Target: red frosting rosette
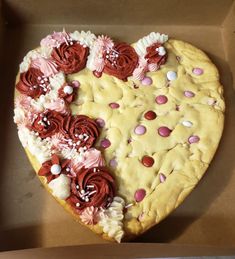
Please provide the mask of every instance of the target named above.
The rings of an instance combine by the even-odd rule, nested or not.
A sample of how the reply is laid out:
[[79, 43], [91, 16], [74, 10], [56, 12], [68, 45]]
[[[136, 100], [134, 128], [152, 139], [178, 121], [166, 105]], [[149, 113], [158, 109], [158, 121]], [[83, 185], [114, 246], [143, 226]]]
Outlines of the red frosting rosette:
[[[25, 95], [27, 95], [33, 98], [37, 98], [38, 97], [42, 94], [47, 92], [46, 86], [50, 83], [46, 80], [46, 82], [43, 78], [43, 74], [40, 70], [36, 68], [31, 67], [25, 72], [20, 74], [20, 79], [16, 86], [16, 89], [21, 93]], [[40, 82], [44, 81], [43, 82], [43, 83]]]
[[91, 146], [92, 147], [99, 135], [98, 125], [97, 125], [95, 121], [87, 116], [83, 115], [78, 115], [74, 116], [71, 115], [67, 116], [63, 119], [63, 124], [61, 130], [62, 134], [64, 134], [65, 138], [70, 139], [76, 144], [76, 149], [78, 149], [81, 147], [86, 147], [88, 150]]
[[53, 110], [47, 110], [46, 112], [38, 114], [37, 117], [32, 124], [30, 128], [32, 130], [36, 131], [41, 138], [45, 138], [50, 137], [56, 133], [58, 133], [62, 126], [63, 120], [64, 118], [62, 114]]
[[153, 63], [158, 65], [158, 66], [162, 65], [166, 62], [167, 56], [166, 54], [162, 56], [161, 56], [157, 50], [157, 48], [162, 47], [162, 44], [160, 43], [155, 43], [150, 46], [146, 48], [147, 54], [145, 56], [146, 61], [147, 59], [148, 64], [152, 64]]
[[78, 72], [84, 68], [86, 64], [87, 57], [89, 53], [89, 49], [88, 47], [84, 47], [80, 44], [75, 42], [71, 45], [66, 44], [66, 42], [64, 42], [58, 48], [54, 48], [51, 55], [60, 70], [64, 72], [65, 74], [69, 74]]
[[72, 179], [71, 186], [71, 195], [68, 199], [68, 202], [79, 212], [83, 211], [86, 208], [91, 206], [99, 208], [106, 208], [112, 201], [115, 194], [115, 186], [114, 179], [105, 167], [94, 167], [96, 168], [82, 169], [77, 173], [76, 177]]
[[138, 64], [138, 56], [133, 47], [125, 43], [116, 43], [112, 49], [108, 50], [104, 53], [104, 60], [105, 64], [104, 69], [103, 71], [108, 74], [116, 77], [122, 80], [126, 81], [127, 77], [131, 76], [134, 70]]
[[57, 178], [61, 173], [68, 174], [67, 168], [68, 169], [70, 170], [70, 167], [67, 166], [70, 164], [70, 160], [68, 159], [63, 159], [61, 162], [59, 158], [56, 154], [53, 154], [51, 160], [44, 162], [38, 172], [39, 177], [40, 176], [43, 176], [47, 178], [47, 183]]

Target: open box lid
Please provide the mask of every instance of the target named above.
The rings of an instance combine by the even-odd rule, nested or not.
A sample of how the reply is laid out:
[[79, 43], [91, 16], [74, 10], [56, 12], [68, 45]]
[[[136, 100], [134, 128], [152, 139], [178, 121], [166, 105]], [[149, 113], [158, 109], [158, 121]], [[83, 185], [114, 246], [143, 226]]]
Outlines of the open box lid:
[[[74, 241], [77, 232], [69, 233], [75, 225], [69, 217], [39, 186], [37, 179], [32, 179], [32, 172], [17, 138], [16, 129], [9, 117], [12, 118], [12, 110], [5, 112], [12, 108], [12, 100], [15, 75], [17, 71], [17, 67], [24, 54], [38, 43], [40, 38], [55, 29], [60, 29], [65, 26], [68, 30], [83, 29], [90, 29], [95, 32], [107, 33], [116, 37], [130, 42], [153, 30], [160, 30], [180, 39], [191, 41], [204, 50], [212, 57], [222, 74], [222, 81], [226, 88], [225, 94], [227, 99], [228, 108], [226, 116], [227, 121], [225, 135], [222, 140], [221, 148], [216, 157], [218, 162], [213, 164], [202, 183], [180, 208], [154, 230], [139, 238], [138, 242], [170, 242], [175, 243], [210, 244], [218, 246], [235, 245], [235, 210], [233, 205], [235, 200], [235, 165], [233, 159], [235, 141], [233, 135], [235, 128], [234, 109], [234, 93], [232, 89], [235, 85], [231, 74], [235, 79], [235, 0], [220, 0], [190, 1], [184, 0], [162, 1], [148, 0], [144, 1], [137, 0], [133, 6], [133, 1], [77, 1], [73, 0], [61, 1], [5, 0], [0, 2], [3, 6], [3, 21], [0, 16], [1, 31], [0, 38], [2, 61], [1, 66], [6, 74], [1, 76], [3, 85], [9, 86], [12, 94], [3, 93], [0, 103], [1, 107], [1, 121], [7, 121], [1, 129], [2, 137], [8, 129], [7, 137], [3, 144], [4, 152], [2, 156], [4, 160], [2, 170], [0, 203], [3, 211], [0, 220], [2, 229], [0, 235], [0, 250], [7, 250], [34, 247], [63, 246], [63, 238], [70, 234], [65, 245], [97, 243], [105, 242], [96, 237], [88, 231]], [[120, 252], [130, 253], [136, 250], [140, 255], [143, 250], [146, 256], [158, 256], [150, 252], [165, 246], [162, 253], [178, 250], [178, 257], [183, 249], [174, 248], [170, 245], [144, 244], [139, 245], [129, 244], [124, 244], [120, 246], [113, 245], [103, 246], [83, 246], [64, 248], [68, 253], [83, 251]], [[58, 221], [69, 220], [68, 230], [62, 228], [59, 223], [54, 225], [50, 223], [53, 217], [51, 211], [58, 213]], [[50, 250], [38, 250], [22, 251], [22, 253], [41, 253], [41, 251], [50, 251], [61, 254], [61, 250], [58, 248]], [[16, 59], [7, 60], [5, 49], [11, 50]], [[11, 183], [12, 179], [16, 180], [19, 185], [12, 194]], [[223, 180], [216, 174], [216, 170], [226, 171], [226, 176]], [[198, 248], [191, 248], [190, 252], [185, 255], [197, 255]], [[6, 204], [4, 198], [6, 194], [15, 204]], [[8, 164], [13, 153], [15, 160]], [[208, 194], [208, 185], [210, 190], [214, 194]], [[26, 178], [21, 175], [29, 172]], [[85, 231], [82, 226], [79, 231]], [[9, 36], [7, 42], [5, 35]], [[28, 183], [24, 180], [28, 177]], [[45, 209], [42, 214], [41, 209]]]

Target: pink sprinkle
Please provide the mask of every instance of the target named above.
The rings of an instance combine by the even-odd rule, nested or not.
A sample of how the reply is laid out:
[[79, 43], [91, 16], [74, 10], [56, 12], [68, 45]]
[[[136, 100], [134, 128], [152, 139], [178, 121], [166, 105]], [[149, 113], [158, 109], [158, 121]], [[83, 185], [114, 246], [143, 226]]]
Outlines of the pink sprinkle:
[[80, 82], [76, 80], [73, 80], [72, 83], [73, 86], [77, 88], [81, 87], [80, 86]]
[[141, 135], [145, 134], [146, 130], [146, 127], [142, 125], [138, 125], [135, 129], [134, 131], [136, 133], [134, 134]]
[[106, 148], [108, 148], [111, 144], [111, 142], [107, 139], [103, 139], [101, 142], [101, 147]]
[[155, 100], [157, 104], [163, 104], [167, 103], [168, 99], [165, 95], [160, 95], [156, 97]]
[[112, 158], [109, 163], [110, 166], [114, 168], [118, 167], [117, 166], [117, 162], [115, 158]]
[[144, 198], [146, 196], [146, 192], [145, 189], [138, 189], [135, 193], [134, 197], [136, 201], [137, 202], [141, 202]]
[[105, 126], [105, 122], [102, 118], [98, 118], [97, 117], [96, 122], [100, 128], [103, 128]]
[[160, 172], [159, 177], [161, 183], [165, 182], [166, 178], [166, 177], [162, 172], [161, 174]]
[[160, 127], [158, 130], [158, 134], [163, 137], [167, 137], [171, 134], [172, 130], [171, 131], [168, 127], [162, 126], [164, 127]]
[[152, 79], [149, 77], [143, 77], [145, 78], [141, 81], [142, 85], [146, 85], [145, 86], [153, 84], [152, 83]]
[[184, 94], [185, 96], [190, 98], [195, 96], [195, 94], [191, 91], [184, 91]]
[[110, 103], [109, 105], [112, 109], [116, 109], [120, 107], [121, 106], [117, 103]]
[[190, 144], [199, 142], [200, 138], [197, 136], [195, 135], [193, 135], [189, 137], [188, 140], [188, 141]]
[[199, 68], [194, 68], [192, 72], [196, 75], [202, 75], [204, 73], [203, 69]]

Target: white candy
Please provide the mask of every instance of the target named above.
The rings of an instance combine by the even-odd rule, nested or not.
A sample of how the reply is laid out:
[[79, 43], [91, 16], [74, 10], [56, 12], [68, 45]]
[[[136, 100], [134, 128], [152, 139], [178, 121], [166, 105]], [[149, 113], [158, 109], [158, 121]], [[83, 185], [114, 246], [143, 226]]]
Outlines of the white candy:
[[59, 164], [55, 164], [53, 165], [52, 165], [50, 170], [53, 175], [57, 175], [60, 174], [61, 170], [61, 166]]
[[66, 85], [63, 90], [65, 94], [72, 94], [73, 92], [73, 87], [72, 87], [68, 85]]
[[183, 121], [182, 124], [183, 125], [186, 127], [190, 127], [188, 128], [192, 127], [193, 123], [189, 121]]
[[164, 56], [166, 53], [165, 48], [161, 46], [161, 47], [158, 48], [158, 53], [160, 56]]
[[167, 75], [167, 79], [170, 81], [177, 79], [177, 73], [174, 71], [168, 71], [166, 77]]

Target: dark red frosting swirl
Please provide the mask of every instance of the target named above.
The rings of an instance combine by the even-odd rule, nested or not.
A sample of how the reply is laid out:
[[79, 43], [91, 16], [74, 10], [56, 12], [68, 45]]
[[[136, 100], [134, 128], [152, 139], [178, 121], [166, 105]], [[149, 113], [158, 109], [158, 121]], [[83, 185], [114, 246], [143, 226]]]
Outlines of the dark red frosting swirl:
[[112, 201], [115, 194], [115, 186], [114, 179], [105, 167], [94, 167], [96, 168], [82, 169], [77, 173], [77, 177], [72, 179], [71, 186], [71, 195], [68, 199], [69, 203], [79, 211], [83, 210], [87, 207], [93, 206], [99, 208], [99, 207], [106, 208]]
[[36, 131], [39, 135], [41, 138], [45, 138], [50, 137], [56, 133], [61, 129], [63, 121], [64, 118], [62, 114], [53, 110], [49, 110], [45, 112], [38, 114], [37, 118], [34, 121], [30, 128], [32, 130]]
[[[87, 116], [83, 115], [78, 115], [74, 116], [70, 115], [64, 118], [62, 128], [61, 130], [67, 139], [72, 139], [76, 144], [79, 140], [80, 141], [80, 145], [79, 143], [76, 148], [83, 147], [87, 147], [87, 149], [91, 147], [92, 147], [99, 135], [99, 131], [98, 126], [95, 121]], [[80, 135], [83, 135], [83, 138], [80, 137]]]
[[[126, 81], [127, 77], [131, 76], [138, 63], [138, 56], [133, 47], [125, 43], [116, 43], [113, 48], [108, 54], [107, 50], [104, 54], [105, 64], [104, 69], [103, 71], [108, 74], [116, 77], [122, 80]], [[116, 54], [119, 56], [112, 58], [112, 55], [114, 55]]]
[[[20, 79], [16, 86], [16, 89], [21, 93], [29, 96], [33, 98], [36, 98], [40, 96], [44, 92], [42, 87], [40, 86], [40, 82], [42, 78], [43, 74], [39, 69], [30, 67], [26, 72], [20, 74]], [[47, 86], [49, 84], [45, 82], [44, 82]]]
[[53, 154], [51, 160], [45, 161], [42, 165], [38, 172], [39, 177], [40, 176], [43, 176], [47, 178], [47, 183], [48, 183], [53, 180], [57, 178], [60, 175], [55, 175], [51, 173], [51, 167], [55, 164], [60, 165], [61, 167], [61, 173], [67, 174], [66, 167], [70, 164], [70, 160], [68, 159], [63, 159], [61, 162], [59, 158], [56, 154]]
[[159, 43], [155, 43], [153, 44], [146, 49], [147, 53], [145, 56], [146, 61], [147, 59], [148, 64], [154, 63], [160, 66], [161, 65], [165, 64], [167, 57], [167, 55], [166, 54], [162, 56], [159, 55], [157, 50], [155, 49], [160, 47], [163, 45]]
[[80, 44], [73, 41], [73, 45], [69, 45], [64, 42], [58, 48], [54, 48], [51, 55], [60, 70], [64, 72], [65, 74], [69, 74], [77, 72], [81, 70], [85, 67], [88, 54], [89, 54], [89, 49], [88, 47], [84, 47]]

